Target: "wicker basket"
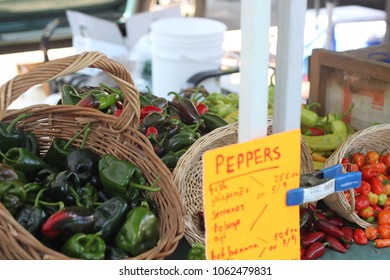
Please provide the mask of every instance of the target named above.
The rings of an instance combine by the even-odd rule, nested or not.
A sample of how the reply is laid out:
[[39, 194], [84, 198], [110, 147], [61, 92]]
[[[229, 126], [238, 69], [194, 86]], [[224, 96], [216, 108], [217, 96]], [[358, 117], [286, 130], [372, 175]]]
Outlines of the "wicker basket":
[[[381, 124], [360, 130], [348, 138], [327, 160], [324, 167], [332, 166], [341, 162], [343, 157], [348, 157], [357, 152], [365, 153], [371, 150], [382, 152], [390, 152], [390, 124]], [[349, 203], [344, 193], [340, 192], [329, 195], [324, 200], [327, 206], [346, 219], [364, 228], [373, 225], [362, 219], [354, 212], [355, 202], [353, 190], [350, 190], [351, 196], [351, 202]]]
[[[91, 123], [91, 132], [85, 145], [100, 154], [110, 153], [121, 159], [125, 159], [139, 166], [149, 184], [158, 178], [158, 185], [161, 190], [152, 194], [153, 200], [157, 203], [160, 217], [159, 222], [160, 240], [154, 248], [131, 259], [163, 259], [173, 253], [184, 234], [184, 207], [180, 196], [173, 182], [172, 174], [155, 154], [148, 139], [137, 130], [139, 121], [140, 110], [139, 97], [130, 74], [121, 64], [109, 59], [105, 55], [98, 52], [87, 52], [82, 54], [48, 62], [25, 74], [17, 76], [3, 85], [0, 89], [0, 114], [2, 121], [9, 122], [22, 113], [32, 113], [32, 116], [20, 122], [18, 126], [27, 131], [33, 131], [39, 141], [42, 154], [46, 152], [54, 137], [61, 137], [69, 139], [87, 123]], [[10, 104], [27, 90], [33, 86], [52, 80], [60, 76], [76, 72], [87, 67], [97, 68], [102, 70], [112, 78], [124, 93], [123, 112], [119, 118], [105, 114], [98, 110], [69, 105], [37, 105], [15, 110], [7, 110]], [[5, 207], [0, 202], [0, 259], [69, 259], [68, 257], [45, 246], [15, 221]], [[79, 146], [81, 141], [76, 141], [74, 146]]]
[[[177, 165], [173, 172], [173, 177], [175, 184], [178, 188], [184, 202], [186, 208], [185, 221], [185, 239], [191, 244], [196, 242], [205, 243], [205, 238], [204, 233], [200, 227], [200, 220], [197, 212], [203, 210], [203, 178], [202, 173], [203, 171], [202, 156], [204, 152], [213, 149], [236, 143], [238, 142], [238, 123], [231, 123], [226, 126], [216, 129], [198, 139], [186, 152], [179, 160]], [[301, 174], [314, 172], [314, 167], [309, 148], [301, 137]], [[268, 124], [268, 134], [271, 134], [273, 120], [269, 119]]]

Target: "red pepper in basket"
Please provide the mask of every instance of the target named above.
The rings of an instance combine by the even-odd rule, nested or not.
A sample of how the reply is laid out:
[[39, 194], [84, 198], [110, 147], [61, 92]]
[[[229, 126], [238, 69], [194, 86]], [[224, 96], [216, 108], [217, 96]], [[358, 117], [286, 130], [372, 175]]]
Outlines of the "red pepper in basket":
[[162, 114], [164, 110], [156, 106], [151, 105], [147, 105], [143, 107], [142, 107], [140, 111], [140, 118], [142, 119], [152, 112], [156, 112]]
[[325, 131], [319, 128], [312, 127], [311, 126], [305, 134], [306, 135], [313, 136], [317, 136], [324, 135], [325, 133]]
[[121, 115], [122, 111], [122, 109], [118, 109], [114, 111], [116, 112], [113, 113], [114, 116], [119, 117]]
[[204, 104], [204, 103], [200, 103], [196, 105], [196, 109], [198, 112], [201, 117], [204, 113], [205, 113], [209, 111], [207, 105]]
[[363, 180], [369, 182], [371, 178], [373, 178], [380, 174], [384, 174], [386, 170], [386, 166], [384, 163], [380, 162], [379, 163], [375, 163], [367, 164], [361, 167], [362, 179]]

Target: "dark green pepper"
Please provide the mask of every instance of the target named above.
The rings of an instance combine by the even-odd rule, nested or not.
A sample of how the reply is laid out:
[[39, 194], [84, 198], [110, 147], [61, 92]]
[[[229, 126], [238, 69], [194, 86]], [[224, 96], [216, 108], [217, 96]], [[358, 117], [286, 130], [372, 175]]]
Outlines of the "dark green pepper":
[[79, 102], [81, 98], [77, 90], [72, 86], [68, 84], [66, 84], [62, 86], [61, 91], [61, 96], [62, 104], [65, 105], [75, 105]]
[[87, 124], [84, 128], [77, 133], [69, 140], [67, 140], [63, 138], [54, 138], [53, 141], [50, 146], [43, 159], [46, 162], [53, 166], [55, 166], [61, 168], [62, 170], [66, 169], [66, 158], [70, 153], [72, 151], [76, 148], [72, 146], [73, 142], [83, 133], [88, 129], [89, 129], [90, 124]]
[[80, 182], [77, 174], [69, 170], [65, 170], [58, 173], [48, 176], [43, 186], [43, 187], [47, 189], [46, 196], [52, 201], [62, 201], [65, 205], [69, 206], [74, 204], [81, 205], [79, 200], [79, 196], [76, 191], [80, 186]]
[[132, 256], [136, 256], [153, 248], [157, 243], [159, 239], [158, 220], [157, 216], [150, 210], [146, 202], [141, 205], [129, 211], [126, 220], [116, 235], [115, 242], [118, 247], [122, 249], [128, 253]]
[[179, 158], [175, 152], [174, 151], [170, 151], [161, 157], [162, 162], [171, 170], [172, 170], [176, 167], [177, 163], [177, 162]]
[[5, 154], [0, 153], [3, 157], [3, 162], [13, 167], [14, 169], [22, 171], [30, 180], [34, 180], [37, 173], [41, 170], [49, 167], [49, 164], [45, 162], [39, 157], [26, 149], [26, 148], [20, 147], [10, 148]]
[[108, 240], [115, 236], [115, 235], [121, 226], [124, 218], [129, 209], [127, 202], [122, 198], [118, 196], [114, 196], [100, 205], [94, 210], [95, 222], [95, 231], [101, 232], [101, 235], [104, 240]]
[[12, 181], [8, 181], [0, 182], [0, 201], [7, 209], [12, 215], [15, 215], [20, 208], [25, 204], [26, 198], [26, 193], [21, 184], [18, 180], [14, 180]]
[[88, 148], [81, 148], [72, 150], [66, 158], [66, 163], [67, 169], [77, 174], [79, 178], [81, 186], [91, 181], [94, 175], [97, 174], [99, 159], [100, 161], [100, 155]]
[[34, 207], [33, 205], [29, 204], [25, 204], [20, 210], [17, 214], [15, 218], [18, 222], [21, 225], [28, 231], [35, 236], [38, 236], [40, 233], [40, 229], [43, 223], [46, 219], [47, 215], [45, 211], [39, 207]]
[[163, 114], [156, 112], [151, 112], [142, 119], [142, 125], [143, 125], [147, 128], [153, 126], [157, 128], [158, 129], [164, 126], [166, 122], [165, 116], [163, 116]]
[[148, 191], [157, 191], [160, 189], [153, 186], [149, 186], [138, 184], [134, 179], [138, 178], [141, 172], [138, 167], [131, 163], [125, 160], [119, 160], [114, 156], [109, 154], [105, 154], [100, 159], [98, 168], [99, 172], [99, 177], [102, 184], [104, 190], [108, 193], [112, 195], [117, 195], [129, 200], [131, 188], [137, 188], [142, 189]]
[[202, 115], [202, 120], [204, 121], [206, 128], [206, 133], [210, 132], [217, 128], [222, 127], [228, 124], [228, 122], [220, 116], [217, 114], [209, 112], [207, 112]]
[[69, 238], [65, 243], [61, 249], [62, 253], [70, 257], [75, 258], [90, 260], [103, 260], [105, 257], [105, 253], [106, 247], [105, 242], [100, 235], [100, 233], [93, 233], [89, 234], [81, 233], [76, 233]]
[[128, 258], [129, 255], [125, 251], [118, 247], [106, 244], [106, 251], [105, 258], [108, 260], [122, 260], [126, 258]]
[[205, 246], [201, 243], [200, 243], [197, 242], [192, 244], [190, 249], [187, 255], [187, 260], [206, 260]]
[[98, 199], [98, 194], [96, 188], [91, 184], [89, 183], [84, 186], [77, 189], [80, 199], [80, 204], [90, 209], [93, 209]]
[[178, 133], [171, 137], [166, 143], [165, 150], [167, 151], [171, 151], [176, 152], [185, 149], [189, 148], [190, 146], [196, 142], [197, 138], [194, 136], [190, 134], [184, 133]]
[[0, 151], [1, 153], [5, 153], [12, 148], [17, 147], [25, 147], [26, 145], [26, 135], [21, 129], [17, 128], [16, 127], [17, 123], [22, 120], [32, 115], [30, 114], [25, 113], [27, 114], [22, 114], [20, 115], [16, 118], [9, 124], [2, 122], [0, 122]]

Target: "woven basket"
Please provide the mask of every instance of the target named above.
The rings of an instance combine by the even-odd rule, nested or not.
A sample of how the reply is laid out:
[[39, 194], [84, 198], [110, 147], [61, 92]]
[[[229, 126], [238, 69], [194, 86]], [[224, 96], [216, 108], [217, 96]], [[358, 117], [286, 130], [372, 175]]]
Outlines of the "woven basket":
[[[46, 152], [54, 137], [61, 137], [69, 139], [84, 127], [87, 123], [91, 123], [91, 131], [85, 146], [100, 154], [109, 153], [121, 159], [127, 160], [139, 166], [149, 184], [158, 178], [159, 192], [152, 193], [152, 197], [158, 206], [160, 240], [154, 248], [131, 259], [163, 259], [173, 253], [184, 233], [184, 207], [170, 172], [154, 152], [148, 139], [137, 130], [139, 121], [140, 110], [139, 97], [130, 74], [121, 64], [107, 58], [104, 54], [97, 52], [86, 52], [82, 54], [48, 62], [25, 74], [17, 76], [3, 85], [0, 89], [0, 114], [2, 121], [9, 122], [22, 113], [32, 113], [32, 116], [20, 122], [19, 127], [27, 131], [32, 131], [38, 138], [42, 155]], [[98, 110], [69, 105], [36, 105], [16, 110], [6, 110], [11, 103], [31, 87], [80, 70], [87, 67], [101, 69], [114, 80], [124, 94], [123, 112], [120, 117], [104, 114]], [[68, 257], [45, 246], [15, 221], [5, 207], [0, 202], [0, 259], [69, 259]], [[81, 139], [73, 143], [79, 147]]]
[[[332, 166], [341, 162], [343, 157], [348, 157], [357, 152], [365, 153], [371, 150], [379, 152], [390, 152], [390, 124], [380, 124], [382, 125], [377, 125], [364, 129], [360, 130], [348, 138], [327, 160], [324, 167]], [[353, 190], [350, 190], [351, 203], [349, 203], [344, 193], [340, 192], [329, 195], [324, 200], [327, 206], [346, 219], [364, 228], [373, 225], [362, 219], [354, 212], [355, 202]]]
[[[198, 212], [203, 210], [203, 175], [202, 177], [203, 168], [202, 157], [203, 153], [209, 150], [238, 143], [238, 123], [236, 122], [214, 130], [198, 139], [186, 152], [179, 160], [176, 167], [172, 173], [175, 184], [178, 189], [186, 208], [185, 221], [185, 239], [191, 244], [196, 242], [205, 243], [205, 238], [204, 233], [200, 227], [200, 222]], [[309, 148], [301, 137], [301, 174], [313, 172], [314, 168]], [[272, 120], [268, 119], [268, 135], [272, 133]]]

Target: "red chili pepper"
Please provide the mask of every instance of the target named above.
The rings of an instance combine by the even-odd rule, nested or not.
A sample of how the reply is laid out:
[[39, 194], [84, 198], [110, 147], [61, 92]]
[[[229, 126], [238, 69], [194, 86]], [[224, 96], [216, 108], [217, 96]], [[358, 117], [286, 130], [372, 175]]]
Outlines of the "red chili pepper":
[[354, 242], [353, 237], [353, 233], [354, 229], [352, 227], [346, 226], [344, 227], [342, 227], [341, 230], [343, 231], [344, 235], [342, 238], [344, 242], [350, 244]]
[[355, 197], [355, 210], [358, 211], [359, 211], [371, 205], [367, 197], [366, 196], [362, 196], [360, 195]]
[[326, 250], [325, 246], [322, 242], [316, 241], [318, 242], [313, 242], [307, 249], [305, 254], [302, 259], [305, 260], [315, 260], [323, 256]]
[[122, 109], [123, 107], [123, 103], [121, 101], [117, 100], [115, 104], [116, 108], [118, 109]]
[[306, 247], [313, 243], [314, 242], [318, 241], [322, 241], [324, 238], [326, 234], [324, 232], [316, 231], [318, 232], [313, 232], [309, 233], [303, 237], [302, 242], [301, 240], [301, 245], [305, 247]]
[[204, 103], [200, 103], [196, 105], [196, 110], [198, 111], [199, 115], [203, 115], [205, 113], [209, 111], [207, 105], [204, 104]]
[[350, 163], [350, 161], [347, 157], [343, 157], [341, 161], [341, 163], [345, 170], [347, 170], [348, 167]]
[[371, 189], [372, 192], [378, 195], [384, 192], [384, 187], [382, 181], [382, 180], [377, 177], [372, 177], [370, 181]]
[[317, 219], [314, 224], [314, 227], [319, 231], [321, 231], [328, 235], [330, 235], [336, 238], [340, 238], [340, 237], [344, 236], [344, 234], [342, 230], [325, 219]]
[[344, 254], [346, 253], [346, 249], [342, 243], [337, 239], [329, 235], [326, 235], [325, 237], [325, 241], [329, 243], [330, 248], [336, 251]]
[[387, 154], [383, 155], [379, 158], [379, 162], [380, 162], [384, 163], [388, 168], [390, 165], [390, 153], [385, 153]]
[[353, 161], [360, 169], [365, 163], [365, 155], [362, 153], [356, 153], [354, 154], [353, 155]]
[[367, 182], [365, 181], [361, 181], [361, 185], [356, 189], [356, 193], [361, 195], [362, 196], [366, 196], [366, 198], [371, 190], [371, 185]]
[[324, 135], [325, 133], [325, 131], [319, 128], [311, 127], [310, 127], [308, 131], [307, 135], [313, 136], [317, 136]]
[[122, 111], [122, 109], [118, 109], [114, 111], [113, 115], [117, 117], [119, 117], [121, 115]]
[[148, 136], [155, 135], [156, 139], [158, 138], [158, 131], [156, 127], [152, 126], [151, 126], [147, 128], [145, 132], [145, 136], [150, 137]]
[[367, 164], [361, 167], [362, 179], [363, 180], [369, 182], [371, 178], [375, 177], [380, 174], [384, 174], [386, 170], [386, 166], [384, 163], [380, 162], [379, 163], [375, 163]]
[[354, 230], [353, 237], [355, 243], [360, 245], [364, 245], [368, 244], [368, 239], [366, 234], [364, 230], [360, 228], [357, 228]]
[[160, 108], [156, 106], [150, 105], [145, 105], [147, 106], [142, 107], [140, 111], [140, 118], [142, 119], [150, 113], [155, 112], [162, 114], [163, 113], [163, 109]]
[[358, 171], [360, 170], [358, 165], [354, 163], [350, 163], [349, 165], [348, 163], [347, 169], [346, 167], [347, 172], [353, 172]]
[[345, 220], [340, 217], [336, 216], [333, 217], [328, 219], [329, 221], [329, 222], [338, 227], [341, 228], [344, 226], [345, 222]]
[[305, 255], [307, 250], [305, 249], [307, 248], [302, 248], [301, 246], [300, 251], [300, 258], [303, 259]]

